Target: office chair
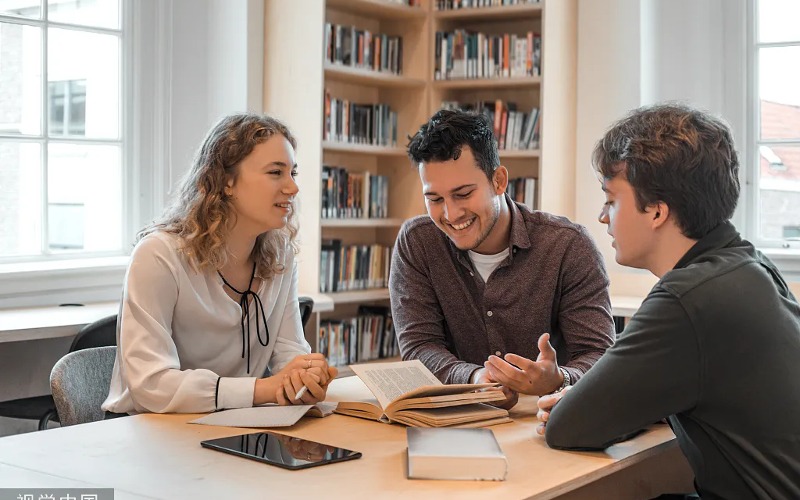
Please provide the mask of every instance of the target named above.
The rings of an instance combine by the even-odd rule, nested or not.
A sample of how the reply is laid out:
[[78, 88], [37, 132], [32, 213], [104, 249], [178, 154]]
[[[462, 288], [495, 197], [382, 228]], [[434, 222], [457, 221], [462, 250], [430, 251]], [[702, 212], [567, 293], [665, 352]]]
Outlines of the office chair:
[[[38, 420], [38, 430], [45, 430], [51, 420], [57, 422], [59, 418], [52, 395], [46, 395], [29, 397], [0, 402], [0, 416], [5, 417], [32, 420]], [[116, 329], [117, 315], [112, 315], [94, 322], [83, 327], [73, 340], [68, 352], [74, 352], [85, 348], [116, 345]]]
[[91, 347], [66, 354], [54, 366], [50, 376], [51, 391], [62, 427], [90, 422], [104, 420], [105, 413], [100, 407], [108, 395], [116, 354], [117, 346], [106, 346], [104, 347]]
[[312, 298], [306, 296], [302, 296], [298, 298], [299, 306], [301, 317], [301, 323], [304, 330], [311, 316], [313, 309], [314, 302]]

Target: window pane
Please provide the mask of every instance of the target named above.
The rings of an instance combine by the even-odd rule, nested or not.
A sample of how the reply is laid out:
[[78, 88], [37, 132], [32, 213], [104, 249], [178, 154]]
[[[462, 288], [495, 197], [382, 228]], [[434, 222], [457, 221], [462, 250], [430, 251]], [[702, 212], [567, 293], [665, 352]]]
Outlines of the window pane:
[[759, 49], [759, 89], [761, 122], [760, 131], [760, 139], [800, 139], [800, 63], [800, 47], [781, 47]]
[[0, 141], [0, 257], [23, 255], [37, 255], [41, 253], [41, 209], [42, 205], [41, 152], [41, 145], [37, 143], [21, 143], [9, 141]]
[[800, 239], [800, 147], [782, 146], [761, 146], [759, 149], [760, 163], [759, 196], [759, 217], [760, 237], [764, 239], [780, 240], [789, 239]]
[[18, 134], [37, 135], [41, 134], [41, 119], [42, 37], [40, 28], [0, 22], [0, 134]]
[[51, 28], [48, 33], [48, 104], [50, 112], [48, 128], [50, 134], [99, 138], [118, 139], [120, 128], [119, 38], [115, 36]]
[[770, 43], [771, 42], [779, 42], [800, 41], [800, 25], [797, 21], [800, 17], [800, 3], [796, 0], [758, 0], [758, 37], [760, 42]]
[[114, 29], [119, 29], [119, 0], [48, 0], [48, 17], [50, 21]]
[[122, 249], [122, 183], [121, 150], [120, 146], [104, 145], [85, 145], [58, 143], [51, 143], [48, 148], [49, 157], [48, 162], [48, 223], [49, 249], [54, 252], [73, 251], [113, 251]]
[[40, 19], [41, 15], [41, 0], [0, 0], [0, 14]]

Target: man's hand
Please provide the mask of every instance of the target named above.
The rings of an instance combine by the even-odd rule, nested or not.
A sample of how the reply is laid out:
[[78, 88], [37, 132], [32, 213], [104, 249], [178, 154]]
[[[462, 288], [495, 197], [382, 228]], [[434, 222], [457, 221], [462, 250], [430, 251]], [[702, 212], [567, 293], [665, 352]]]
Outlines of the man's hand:
[[[500, 387], [506, 399], [502, 401], [495, 401], [486, 403], [504, 409], [509, 409], [516, 405], [518, 401], [518, 393], [502, 385]], [[479, 384], [484, 383], [494, 383], [496, 381], [489, 378], [488, 372], [486, 368], [481, 368], [475, 372], [473, 379], [473, 383]]]
[[555, 351], [549, 342], [550, 334], [545, 333], [539, 337], [538, 345], [540, 353], [535, 361], [510, 353], [505, 355], [505, 360], [493, 355], [484, 363], [490, 380], [498, 382], [516, 392], [533, 395], [549, 394], [561, 386], [564, 380], [563, 375], [558, 368]]
[[537, 426], [536, 431], [539, 435], [544, 435], [547, 421], [549, 420], [550, 413], [566, 392], [570, 390], [573, 386], [567, 386], [566, 388], [556, 393], [543, 396], [539, 398], [538, 403], [539, 409], [537, 413], [537, 417], [541, 423]]

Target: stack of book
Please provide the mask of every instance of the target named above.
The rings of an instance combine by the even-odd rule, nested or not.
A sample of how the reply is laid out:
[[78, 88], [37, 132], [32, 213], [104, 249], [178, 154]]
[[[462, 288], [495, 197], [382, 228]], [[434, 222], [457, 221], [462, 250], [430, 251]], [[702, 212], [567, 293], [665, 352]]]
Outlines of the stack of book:
[[397, 146], [397, 113], [386, 104], [361, 104], [353, 103], [346, 99], [333, 98], [327, 89], [325, 95], [323, 140], [377, 146]]
[[357, 68], [400, 74], [402, 73], [402, 38], [398, 36], [389, 36], [385, 34], [372, 33], [368, 30], [357, 29], [353, 26], [343, 26], [330, 23], [325, 23], [325, 32], [326, 62]]
[[516, 178], [510, 179], [506, 191], [512, 199], [517, 202], [522, 203], [529, 207], [531, 210], [535, 210], [536, 204], [536, 178], [525, 177], [523, 178]]
[[541, 0], [436, 0], [435, 6], [436, 10], [454, 10], [468, 8], [492, 7], [539, 3]]
[[442, 101], [442, 109], [459, 109], [475, 111], [486, 115], [493, 124], [494, 132], [498, 142], [498, 148], [502, 150], [515, 150], [538, 149], [539, 145], [540, 112], [537, 106], [533, 106], [529, 114], [517, 110], [517, 105], [512, 102], [507, 102], [499, 99], [494, 101], [479, 101], [475, 103], [462, 103], [455, 101]]
[[321, 215], [323, 219], [336, 218], [388, 218], [388, 177], [364, 172], [357, 173], [351, 172], [345, 168], [325, 165], [322, 167], [321, 188]]
[[396, 339], [391, 313], [389, 307], [383, 306], [362, 306], [358, 307], [358, 316], [344, 319], [331, 319], [321, 321], [319, 335], [319, 351], [328, 358], [328, 363], [333, 366], [340, 366], [377, 359], [394, 357], [399, 355], [399, 350]]
[[451, 32], [437, 31], [434, 45], [435, 55], [434, 79], [439, 80], [456, 79], [499, 78], [537, 76], [541, 74], [540, 66], [541, 54], [541, 35], [529, 31], [523, 35], [512, 34], [494, 35], [458, 29]]
[[322, 240], [320, 263], [320, 293], [379, 288], [387, 287], [391, 253], [391, 248], [377, 244], [367, 245], [344, 245], [340, 239]]

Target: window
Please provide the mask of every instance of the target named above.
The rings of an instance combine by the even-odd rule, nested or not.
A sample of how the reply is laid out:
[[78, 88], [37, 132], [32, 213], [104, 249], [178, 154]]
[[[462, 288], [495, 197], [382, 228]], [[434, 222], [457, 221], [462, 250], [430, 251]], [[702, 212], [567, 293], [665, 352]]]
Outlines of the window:
[[796, 0], [755, 0], [751, 58], [753, 71], [750, 109], [753, 143], [751, 161], [745, 163], [755, 165], [749, 179], [755, 188], [750, 202], [755, 209], [750, 212], [750, 224], [753, 229], [753, 240], [763, 247], [800, 248], [800, 23], [800, 3]]
[[125, 215], [123, 188], [123, 164], [125, 140], [122, 133], [122, 96], [123, 38], [121, 0], [0, 0], [0, 263], [80, 256], [84, 257], [123, 254]]

